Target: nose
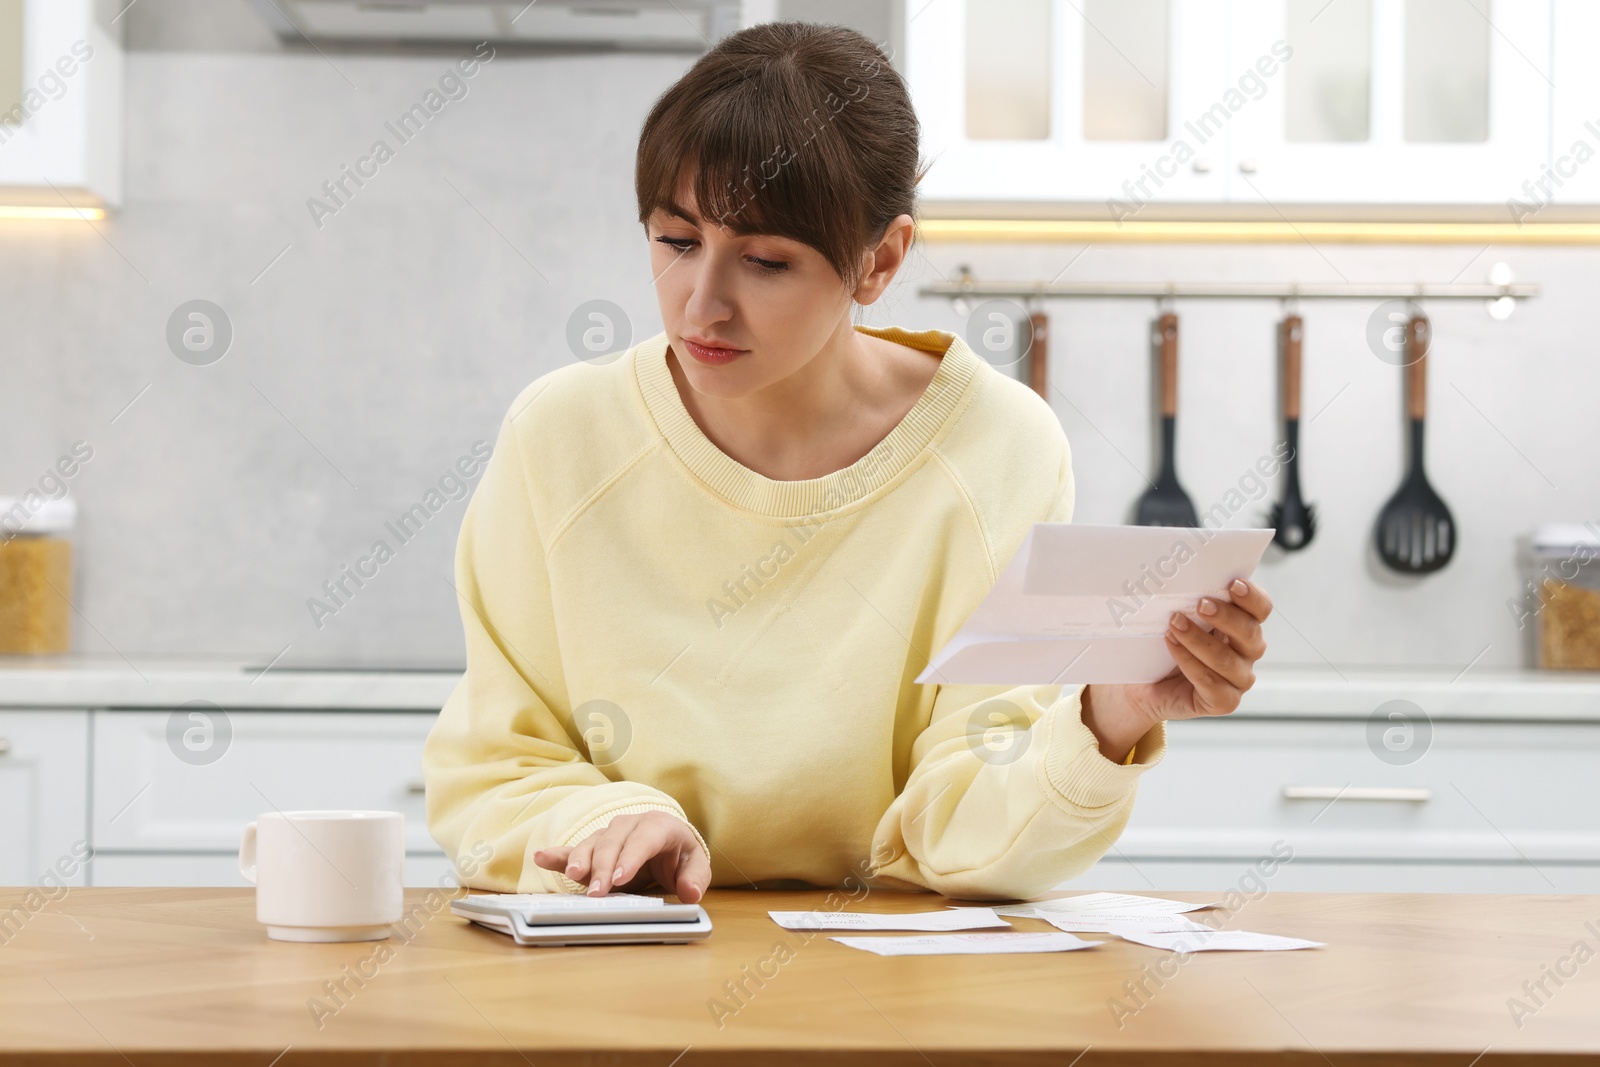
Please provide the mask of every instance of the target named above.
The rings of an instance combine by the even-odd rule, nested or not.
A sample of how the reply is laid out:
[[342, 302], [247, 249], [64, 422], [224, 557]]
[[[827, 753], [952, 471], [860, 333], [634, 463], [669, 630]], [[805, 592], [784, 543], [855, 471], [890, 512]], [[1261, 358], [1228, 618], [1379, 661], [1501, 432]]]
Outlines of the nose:
[[689, 293], [684, 310], [686, 321], [695, 329], [702, 329], [732, 319], [734, 307], [729, 291], [724, 268], [715, 254], [702, 255], [692, 268]]

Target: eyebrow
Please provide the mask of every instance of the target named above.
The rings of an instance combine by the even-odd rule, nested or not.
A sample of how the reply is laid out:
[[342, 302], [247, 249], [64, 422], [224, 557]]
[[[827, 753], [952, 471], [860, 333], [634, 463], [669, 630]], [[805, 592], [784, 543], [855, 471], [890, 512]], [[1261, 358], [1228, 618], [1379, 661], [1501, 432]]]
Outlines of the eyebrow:
[[669, 215], [690, 223], [697, 226], [701, 226], [701, 219], [672, 199], [659, 207]]

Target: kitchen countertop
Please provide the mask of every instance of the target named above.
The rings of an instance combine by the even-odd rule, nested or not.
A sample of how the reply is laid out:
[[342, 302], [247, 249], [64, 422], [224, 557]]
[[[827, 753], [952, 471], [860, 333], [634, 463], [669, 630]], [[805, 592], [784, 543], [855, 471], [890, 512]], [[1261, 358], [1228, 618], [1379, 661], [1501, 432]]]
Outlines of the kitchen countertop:
[[0, 708], [176, 708], [191, 700], [208, 701], [226, 709], [439, 710], [461, 677], [456, 671], [364, 670], [306, 670], [276, 665], [263, 671], [267, 659], [142, 659], [132, 664], [116, 657], [65, 656], [32, 658], [0, 656]]
[[[0, 708], [169, 708], [200, 699], [228, 708], [438, 711], [461, 675], [447, 670], [309, 670], [234, 659], [144, 660], [131, 664], [118, 658], [79, 656], [33, 658], [0, 655]], [[1365, 718], [1389, 700], [1410, 700], [1432, 718], [1600, 721], [1600, 672], [1551, 672], [1482, 668], [1430, 669], [1264, 666], [1236, 717]]]
[[[13, 915], [0, 972], [0, 1065], [186, 1063], [246, 1067], [306, 1064], [473, 1064], [482, 1067], [601, 1063], [619, 1067], [768, 1064], [897, 1067], [1075, 1063], [1144, 1066], [1202, 1063], [1247, 1067], [1362, 1063], [1403, 1067], [1542, 1062], [1593, 1063], [1600, 1054], [1600, 967], [1574, 952], [1600, 939], [1600, 897], [1297, 893], [1273, 891], [1211, 924], [1319, 940], [1327, 947], [1287, 952], [1166, 952], [1094, 933], [1088, 950], [1023, 955], [879, 957], [832, 942], [826, 932], [780, 930], [766, 910], [934, 911], [949, 901], [932, 893], [712, 890], [704, 898], [715, 932], [698, 944], [526, 948], [451, 915], [444, 890], [407, 890], [410, 922], [383, 942], [343, 944], [270, 943], [256, 922], [252, 889], [76, 888], [42, 906], [25, 888], [0, 889], [0, 913]], [[1039, 919], [1018, 919], [1017, 932], [1051, 930]]]

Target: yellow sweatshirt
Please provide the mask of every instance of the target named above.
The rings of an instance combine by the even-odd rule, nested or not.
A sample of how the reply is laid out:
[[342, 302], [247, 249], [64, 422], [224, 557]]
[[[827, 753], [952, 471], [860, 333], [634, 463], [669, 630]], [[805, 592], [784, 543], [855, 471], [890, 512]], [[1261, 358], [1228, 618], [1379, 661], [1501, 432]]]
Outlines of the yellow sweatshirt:
[[1069, 522], [1075, 494], [1067, 440], [1051, 408], [1031, 390], [993, 369], [952, 333], [856, 328], [943, 356], [925, 394], [877, 447], [847, 469], [804, 481], [771, 481], [723, 454], [692, 421], [668, 368], [664, 333], [642, 342], [605, 366], [576, 362], [538, 378], [515, 400], [462, 522], [455, 566], [468, 666], [428, 737], [423, 758], [430, 832], [480, 889], [580, 892], [580, 884], [534, 864], [534, 849], [574, 844], [621, 814], [659, 810], [687, 820], [708, 849], [715, 886], [861, 883], [975, 899], [1028, 898], [1086, 870], [1109, 848], [1129, 817], [1138, 777], [1165, 752], [1163, 728], [1148, 731], [1125, 766], [1106, 759], [1080, 718], [1079, 686], [917, 685], [913, 680], [988, 591], [1035, 521]]

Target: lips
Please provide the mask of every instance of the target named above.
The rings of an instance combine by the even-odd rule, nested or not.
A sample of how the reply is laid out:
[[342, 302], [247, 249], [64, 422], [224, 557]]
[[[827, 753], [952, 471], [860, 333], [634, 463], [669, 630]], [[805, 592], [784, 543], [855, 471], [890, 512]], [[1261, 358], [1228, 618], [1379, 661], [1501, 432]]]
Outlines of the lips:
[[714, 366], [720, 366], [730, 363], [748, 351], [724, 346], [707, 344], [685, 338], [684, 345], [692, 357], [703, 364]]

